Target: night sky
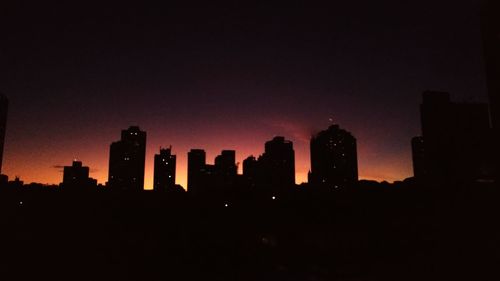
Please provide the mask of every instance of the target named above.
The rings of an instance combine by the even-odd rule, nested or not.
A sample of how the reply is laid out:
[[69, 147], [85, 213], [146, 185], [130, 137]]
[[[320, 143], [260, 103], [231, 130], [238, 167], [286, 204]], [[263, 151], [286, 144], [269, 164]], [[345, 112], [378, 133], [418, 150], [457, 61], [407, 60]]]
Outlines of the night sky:
[[306, 181], [309, 168], [309, 141], [311, 134], [327, 128], [332, 120], [357, 137], [360, 178], [393, 181], [412, 176], [410, 138], [420, 134], [419, 107], [421, 92], [428, 89], [450, 91], [455, 101], [487, 101], [481, 53], [478, 0], [369, 1], [331, 1], [328, 6], [307, 7], [293, 0], [280, 5], [233, 2], [227, 4], [198, 6], [194, 3], [183, 7], [172, 4], [161, 6], [120, 2], [115, 5], [65, 4], [0, 4], [0, 89], [10, 100], [3, 173], [10, 177], [19, 176], [26, 182], [58, 183], [62, 180], [61, 165], [70, 165], [74, 157], [91, 167], [91, 176], [103, 183], [107, 180], [110, 143], [119, 139], [121, 130], [137, 124], [148, 133], [145, 187], [150, 188], [152, 184], [153, 156], [160, 146], [172, 145], [178, 159], [177, 182], [186, 187], [187, 151], [192, 148], [205, 148], [209, 163], [223, 149], [236, 149], [238, 163], [251, 154], [258, 156], [263, 152], [264, 142], [280, 134], [295, 142], [297, 184]]

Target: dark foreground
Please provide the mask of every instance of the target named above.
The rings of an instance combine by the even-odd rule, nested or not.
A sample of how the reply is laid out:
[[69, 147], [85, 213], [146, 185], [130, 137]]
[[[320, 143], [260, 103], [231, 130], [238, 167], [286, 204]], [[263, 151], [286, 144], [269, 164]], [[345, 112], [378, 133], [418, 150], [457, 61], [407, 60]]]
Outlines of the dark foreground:
[[500, 280], [499, 230], [500, 192], [492, 185], [444, 187], [408, 184], [397, 187], [365, 186], [341, 191], [315, 192], [303, 190], [279, 195], [274, 201], [271, 194], [248, 194], [240, 199], [216, 198], [193, 198], [183, 193], [115, 193], [107, 191], [84, 192], [20, 190], [0, 190], [0, 280], [276, 280]]

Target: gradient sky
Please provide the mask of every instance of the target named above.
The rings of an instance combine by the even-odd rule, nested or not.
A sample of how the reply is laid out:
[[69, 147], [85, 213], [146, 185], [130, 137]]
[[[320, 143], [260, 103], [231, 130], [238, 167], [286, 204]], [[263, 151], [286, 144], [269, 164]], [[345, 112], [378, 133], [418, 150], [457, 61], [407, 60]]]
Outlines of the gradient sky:
[[148, 132], [145, 188], [152, 186], [153, 156], [160, 146], [172, 145], [178, 159], [177, 182], [185, 187], [187, 151], [192, 148], [205, 148], [209, 163], [223, 149], [236, 149], [238, 163], [251, 154], [258, 155], [263, 152], [264, 142], [280, 134], [295, 142], [297, 183], [306, 181], [309, 168], [309, 141], [311, 134], [327, 127], [332, 119], [343, 128], [351, 131], [358, 141], [359, 174], [361, 178], [392, 181], [412, 176], [410, 138], [421, 133], [418, 108], [422, 91], [429, 89], [450, 91], [456, 101], [486, 101], [486, 93], [481, 54], [478, 1], [399, 1], [391, 0], [369, 1], [333, 1], [327, 6], [308, 7], [290, 0], [286, 6], [273, 6], [269, 3], [244, 5], [233, 2], [219, 5], [182, 7], [173, 5], [159, 6], [120, 3], [114, 6], [80, 4], [0, 4], [0, 89], [10, 100], [3, 172], [11, 177], [18, 176], [26, 182], [58, 183], [62, 180], [61, 165], [69, 165], [75, 157], [91, 168], [91, 176], [103, 183], [107, 180], [109, 144], [119, 139], [121, 130], [135, 124]]

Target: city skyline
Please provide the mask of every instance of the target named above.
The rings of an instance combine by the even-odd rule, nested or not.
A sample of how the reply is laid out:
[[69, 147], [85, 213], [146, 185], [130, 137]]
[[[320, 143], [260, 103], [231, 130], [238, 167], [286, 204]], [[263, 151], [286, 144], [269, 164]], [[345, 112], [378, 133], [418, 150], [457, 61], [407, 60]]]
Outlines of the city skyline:
[[500, 209], [499, 169], [500, 151], [500, 0], [387, 0], [329, 1], [320, 4], [307, 1], [233, 1], [193, 3], [172, 0], [155, 3], [140, 1], [105, 2], [43, 1], [0, 3], [0, 193], [2, 256], [0, 271], [5, 280], [239, 280], [243, 281], [290, 280], [499, 280], [500, 229], [496, 222]]
[[329, 119], [351, 131], [358, 139], [359, 179], [396, 181], [412, 176], [411, 146], [407, 140], [420, 133], [418, 105], [421, 92], [428, 89], [451, 92], [455, 101], [486, 101], [486, 86], [481, 55], [479, 5], [473, 0], [453, 4], [454, 9], [449, 10], [449, 2], [422, 1], [408, 5], [385, 0], [377, 4], [365, 1], [368, 8], [360, 11], [357, 4], [338, 3], [335, 9], [306, 8], [295, 4], [285, 7], [255, 7], [247, 9], [231, 6], [226, 9], [190, 10], [140, 6], [101, 7], [97, 10], [54, 8], [44, 6], [31, 10], [12, 8], [1, 20], [5, 38], [0, 54], [1, 66], [0, 89], [10, 99], [9, 122], [6, 137], [3, 172], [11, 177], [19, 176], [27, 182], [58, 183], [61, 177], [61, 167], [74, 158], [80, 159], [90, 167], [90, 174], [102, 184], [107, 180], [108, 144], [115, 140], [117, 129], [137, 124], [150, 133], [146, 150], [146, 188], [152, 187], [154, 154], [158, 147], [173, 145], [173, 153], [177, 155], [177, 183], [186, 186], [187, 152], [195, 146], [205, 149], [208, 159], [213, 159], [221, 149], [236, 149], [236, 162], [242, 163], [247, 155], [259, 155], [264, 150], [261, 144], [277, 135], [283, 135], [295, 143], [297, 183], [306, 182], [309, 169], [309, 137], [332, 124]]
[[[154, 190], [154, 165], [157, 152], [152, 151], [153, 159], [145, 158], [144, 182], [143, 187], [146, 190]], [[265, 152], [264, 145], [265, 143], [269, 142], [269, 139], [259, 145], [263, 147], [261, 152], [251, 153], [247, 155], [239, 154], [237, 148], [235, 150], [235, 162], [237, 165], [237, 175], [244, 175], [243, 164], [244, 160], [252, 156], [256, 156]], [[175, 174], [180, 174], [181, 175], [180, 179], [176, 176], [175, 184], [180, 184], [186, 191], [188, 186], [188, 168], [187, 163], [189, 150], [185, 154], [186, 164], [185, 169], [176, 165]], [[190, 151], [197, 150], [203, 150], [206, 159], [205, 161], [206, 165], [215, 165], [218, 154], [217, 152], [209, 153], [202, 145], [197, 148], [190, 148]], [[374, 180], [379, 182], [386, 181], [391, 182], [403, 180], [414, 176], [414, 163], [410, 163], [412, 169], [410, 174], [403, 178], [390, 179], [384, 178], [359, 177], [359, 180]], [[303, 173], [295, 171], [295, 183], [298, 185], [302, 183], [309, 183], [309, 174], [312, 168]], [[63, 174], [62, 169], [59, 173], [57, 178], [52, 182], [43, 182], [35, 180], [26, 182], [40, 183], [52, 185], [61, 183], [61, 178]], [[143, 129], [138, 126], [129, 126], [129, 129], [122, 129], [122, 140], [129, 130], [133, 131]], [[109, 182], [109, 169], [107, 169], [104, 180], [97, 178], [97, 182], [104, 185]], [[312, 133], [308, 141], [308, 149], [311, 149], [310, 142], [315, 139], [317, 134]], [[332, 119], [327, 121], [330, 123], [329, 128], [335, 127], [340, 125], [334, 123]], [[76, 156], [73, 160], [81, 163], [81, 161], [87, 163], [88, 162]], [[311, 168], [311, 156], [310, 150], [306, 152], [310, 162], [308, 163]], [[413, 149], [411, 143], [408, 146], [408, 152], [411, 156]], [[90, 170], [89, 175], [93, 178], [92, 171], [93, 170], [95, 174], [95, 168], [90, 165]], [[24, 177], [18, 175], [14, 175], [24, 181]], [[299, 139], [299, 141], [306, 141], [306, 137], [304, 134], [303, 139]], [[170, 145], [169, 151], [173, 154], [175, 150], [174, 151]], [[281, 137], [276, 135], [270, 139], [280, 138]], [[318, 130], [318, 134], [324, 132], [323, 130]], [[110, 149], [104, 153], [109, 155]], [[8, 178], [13, 178], [13, 176], [7, 174]], [[145, 146], [149, 147], [148, 143], [146, 141]], [[145, 131], [141, 131], [143, 134], [148, 133]], [[110, 144], [115, 146], [115, 141]], [[148, 171], [148, 166], [149, 166], [152, 171]], [[147, 148], [145, 153], [149, 154]], [[107, 160], [109, 162], [111, 158], [110, 156]], [[63, 165], [58, 166], [54, 168], [62, 167]], [[147, 177], [151, 174], [151, 179]], [[297, 157], [296, 152], [293, 156]], [[359, 151], [356, 156], [359, 157]], [[176, 152], [176, 155], [181, 153]], [[209, 161], [208, 159], [215, 159]]]

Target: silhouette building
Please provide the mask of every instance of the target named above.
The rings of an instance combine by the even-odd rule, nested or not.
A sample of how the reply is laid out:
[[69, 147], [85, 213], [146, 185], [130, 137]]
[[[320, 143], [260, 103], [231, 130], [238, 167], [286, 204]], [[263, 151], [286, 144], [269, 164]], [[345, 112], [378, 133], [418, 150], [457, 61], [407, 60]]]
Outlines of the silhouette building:
[[4, 149], [4, 145], [6, 129], [7, 118], [8, 104], [8, 100], [1, 92], [0, 94], [0, 173], [1, 175], [2, 167], [3, 155]]
[[216, 156], [213, 165], [206, 164], [206, 154], [204, 150], [198, 149], [192, 149], [188, 154], [188, 191], [193, 194], [212, 193], [210, 194], [221, 193], [226, 193], [230, 192], [232, 187], [236, 186], [237, 174], [237, 166], [235, 162], [235, 150], [223, 150], [220, 155]]
[[111, 144], [110, 151], [109, 167], [108, 186], [113, 189], [124, 190], [132, 190], [136, 191], [143, 190], [144, 184], [145, 155], [146, 149], [146, 132], [140, 130], [140, 128], [136, 126], [131, 126], [126, 130], [122, 130], [121, 135], [121, 140]]
[[204, 180], [204, 176], [206, 173], [206, 154], [204, 150], [200, 149], [191, 149], [188, 153], [188, 192], [195, 194], [199, 192]]
[[[495, 141], [494, 142], [498, 144], [500, 141], [499, 135], [500, 135], [500, 51], [500, 1], [496, 0], [483, 0], [482, 3], [481, 22], [481, 26], [483, 42], [483, 52], [485, 65], [487, 85], [488, 89], [492, 124], [494, 132]], [[494, 164], [495, 175], [497, 182], [500, 178], [500, 147], [494, 145], [492, 153], [495, 157]]]
[[171, 155], [171, 147], [167, 148], [160, 148], [160, 153], [154, 156], [154, 183], [153, 190], [172, 190], [177, 187], [175, 186], [176, 168], [176, 155]]
[[497, 131], [500, 124], [499, 116], [500, 112], [499, 106], [500, 86], [500, 52], [499, 54], [500, 46], [500, 19], [499, 15], [500, 11], [500, 2], [497, 0], [483, 0], [481, 17], [483, 44], [485, 67], [486, 67], [487, 83], [492, 116], [493, 126]]
[[327, 130], [323, 131], [312, 137], [310, 144], [311, 162], [311, 171], [309, 177], [309, 182], [314, 186], [321, 186], [339, 188], [354, 184], [358, 181], [358, 173], [357, 156], [356, 139], [347, 131], [342, 129], [337, 125], [332, 125]]
[[246, 181], [252, 185], [255, 185], [255, 180], [257, 179], [258, 171], [258, 163], [257, 159], [253, 156], [248, 156], [243, 162], [243, 176]]
[[89, 167], [83, 166], [81, 161], [76, 161], [76, 160], [72, 162], [72, 166], [65, 166], [63, 172], [63, 181], [60, 187], [75, 189], [87, 188], [92, 187], [97, 187], [97, 180], [93, 179], [89, 177]]
[[215, 157], [212, 177], [208, 180], [213, 184], [214, 189], [216, 192], [227, 193], [231, 192], [231, 188], [235, 187], [237, 175], [237, 166], [235, 160], [235, 154], [236, 154], [234, 150], [223, 150], [220, 155]]
[[414, 177], [419, 178], [423, 178], [425, 174], [425, 160], [424, 156], [425, 154], [423, 137], [419, 136], [412, 138], [411, 144], [412, 148], [412, 161], [413, 165]]
[[265, 143], [265, 152], [258, 158], [258, 184], [262, 186], [269, 187], [274, 190], [281, 190], [295, 185], [295, 158], [294, 154], [293, 143], [280, 136], [278, 136]]
[[219, 175], [223, 178], [227, 180], [235, 179], [234, 178], [237, 173], [237, 166], [235, 160], [235, 151], [233, 150], [223, 150], [220, 155], [216, 156], [214, 163], [215, 171], [215, 173]]
[[480, 103], [455, 103], [450, 101], [449, 93], [428, 91], [423, 93], [423, 102], [421, 106], [421, 122], [425, 157], [424, 158], [424, 169], [427, 177], [432, 180], [443, 181], [459, 180], [476, 180], [490, 177], [492, 173], [491, 159], [492, 137], [488, 105]]

